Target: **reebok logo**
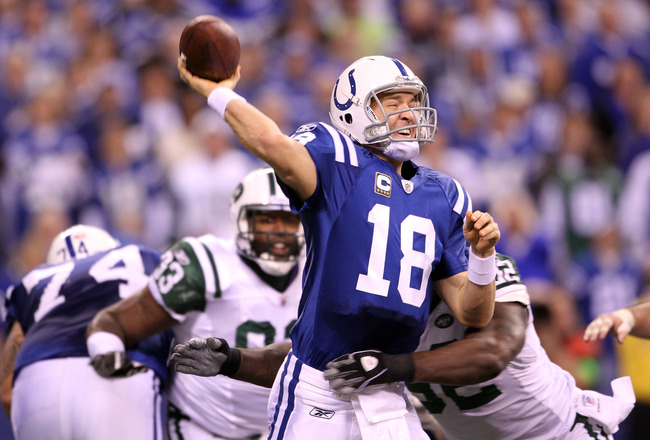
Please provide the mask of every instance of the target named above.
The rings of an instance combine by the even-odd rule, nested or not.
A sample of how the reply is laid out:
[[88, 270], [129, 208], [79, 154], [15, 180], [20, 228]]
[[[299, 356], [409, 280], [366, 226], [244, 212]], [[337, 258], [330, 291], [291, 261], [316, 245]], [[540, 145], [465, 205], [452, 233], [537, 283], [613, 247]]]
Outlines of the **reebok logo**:
[[312, 416], [319, 418], [326, 419], [331, 419], [335, 413], [334, 411], [326, 410], [314, 407], [310, 412], [309, 414]]

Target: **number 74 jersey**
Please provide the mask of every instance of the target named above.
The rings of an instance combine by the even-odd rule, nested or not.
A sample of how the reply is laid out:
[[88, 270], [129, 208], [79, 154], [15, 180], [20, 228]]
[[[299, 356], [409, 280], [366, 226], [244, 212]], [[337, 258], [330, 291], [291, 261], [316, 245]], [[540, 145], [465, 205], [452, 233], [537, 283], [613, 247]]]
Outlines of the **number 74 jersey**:
[[[86, 328], [99, 310], [134, 294], [146, 286], [150, 275], [158, 263], [161, 255], [157, 252], [138, 245], [127, 245], [87, 257], [51, 265], [42, 265], [32, 270], [22, 278], [21, 282], [11, 288], [7, 297], [8, 324], [18, 321], [26, 336], [16, 359], [15, 376], [25, 367], [33, 363], [49, 359], [72, 357], [89, 357], [85, 339]], [[152, 369], [164, 380], [167, 375], [166, 361], [171, 337], [167, 331], [140, 342], [126, 353], [135, 361], [144, 363]]]

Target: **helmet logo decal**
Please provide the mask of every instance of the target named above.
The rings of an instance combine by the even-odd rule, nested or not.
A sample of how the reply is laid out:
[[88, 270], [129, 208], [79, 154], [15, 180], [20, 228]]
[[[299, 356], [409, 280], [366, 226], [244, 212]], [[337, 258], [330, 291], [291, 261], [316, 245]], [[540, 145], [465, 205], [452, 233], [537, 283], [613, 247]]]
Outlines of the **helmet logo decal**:
[[243, 193], [243, 185], [241, 182], [237, 187], [233, 195], [233, 202], [236, 202], [240, 198]]
[[[333, 95], [334, 101], [335, 106], [340, 110], [346, 110], [352, 106], [352, 100], [348, 99], [345, 103], [341, 104], [336, 98], [338, 86], [339, 82], [338, 78], [335, 84]], [[350, 85], [351, 95], [354, 96], [356, 95], [356, 83], [353, 76], [355, 69], [353, 69], [348, 73], [348, 77]]]

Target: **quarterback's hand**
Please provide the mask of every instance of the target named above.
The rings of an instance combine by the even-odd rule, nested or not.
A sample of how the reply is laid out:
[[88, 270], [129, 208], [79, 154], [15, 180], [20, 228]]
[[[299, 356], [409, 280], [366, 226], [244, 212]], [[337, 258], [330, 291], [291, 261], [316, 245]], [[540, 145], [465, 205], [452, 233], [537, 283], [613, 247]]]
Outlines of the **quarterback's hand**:
[[175, 371], [183, 373], [206, 377], [221, 374], [228, 376], [232, 376], [238, 371], [241, 361], [241, 356], [239, 350], [235, 348], [230, 348], [226, 340], [221, 338], [208, 337], [210, 338], [193, 338], [189, 340], [188, 345], [179, 344], [174, 347], [173, 352], [170, 359], [174, 365]]
[[238, 66], [234, 73], [231, 77], [217, 83], [194, 75], [187, 70], [180, 56], [177, 60], [177, 67], [179, 71], [180, 78], [194, 90], [200, 94], [207, 98], [215, 88], [220, 86], [229, 88], [233, 91], [241, 76], [241, 66]]
[[463, 234], [471, 246], [474, 254], [480, 257], [486, 257], [490, 255], [494, 252], [494, 248], [500, 237], [500, 232], [499, 227], [490, 214], [482, 212], [477, 210], [473, 212], [466, 211], [466, 219], [463, 228]]
[[149, 369], [144, 365], [135, 365], [127, 354], [121, 351], [113, 351], [93, 357], [90, 362], [96, 372], [101, 376], [106, 378], [115, 377], [127, 377], [137, 373], [146, 371]]
[[414, 372], [414, 367], [410, 354], [391, 355], [375, 350], [366, 350], [343, 355], [327, 363], [324, 375], [329, 382], [332, 389], [341, 394], [349, 394], [360, 391], [370, 385], [411, 380]]
[[635, 319], [633, 314], [628, 309], [624, 308], [607, 314], [600, 315], [589, 324], [586, 329], [584, 335], [584, 340], [589, 342], [604, 338], [609, 334], [614, 335], [619, 343], [622, 343], [635, 325]]

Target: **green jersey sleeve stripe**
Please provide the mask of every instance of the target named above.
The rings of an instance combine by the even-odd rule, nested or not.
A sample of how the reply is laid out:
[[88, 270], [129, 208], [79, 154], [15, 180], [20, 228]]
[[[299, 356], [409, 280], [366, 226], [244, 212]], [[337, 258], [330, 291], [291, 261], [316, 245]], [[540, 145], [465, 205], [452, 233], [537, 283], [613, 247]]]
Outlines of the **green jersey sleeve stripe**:
[[192, 248], [201, 266], [202, 272], [205, 279], [206, 298], [209, 295], [215, 294], [217, 290], [216, 281], [216, 267], [213, 260], [206, 247], [196, 238], [191, 237], [184, 239]]
[[214, 298], [221, 298], [221, 290], [220, 286], [218, 273], [212, 252], [208, 248], [205, 244], [202, 243], [210, 262], [212, 269], [214, 277], [215, 289]]

